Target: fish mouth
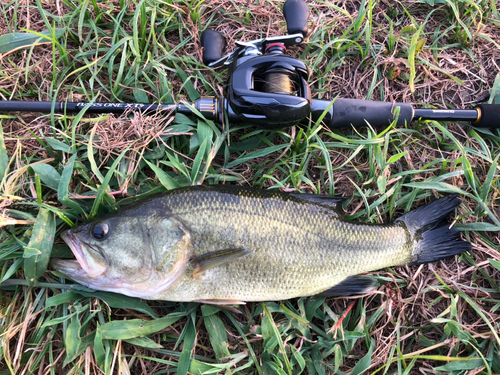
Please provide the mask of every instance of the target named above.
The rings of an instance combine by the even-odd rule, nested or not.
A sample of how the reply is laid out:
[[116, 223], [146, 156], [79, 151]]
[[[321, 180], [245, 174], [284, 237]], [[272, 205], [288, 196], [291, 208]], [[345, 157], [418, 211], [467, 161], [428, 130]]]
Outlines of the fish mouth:
[[53, 269], [73, 278], [74, 277], [88, 277], [87, 273], [81, 266], [77, 260], [72, 260], [56, 258], [52, 258], [50, 261], [50, 264]]
[[[67, 243], [76, 259], [76, 261], [60, 260], [57, 263], [60, 268], [65, 270], [73, 275], [77, 271], [84, 271], [87, 277], [94, 278], [101, 276], [105, 271], [107, 267], [96, 267], [96, 265], [90, 266], [88, 260], [88, 253], [93, 251], [100, 255], [100, 251], [91, 245], [81, 241], [69, 230], [61, 234], [62, 239]], [[82, 274], [82, 272], [78, 272], [78, 274]]]
[[70, 248], [76, 259], [68, 259], [52, 258], [50, 261], [51, 268], [61, 273], [67, 277], [81, 284], [93, 289], [102, 289], [99, 284], [103, 283], [106, 284], [107, 278], [103, 276], [103, 271], [90, 266], [86, 256], [86, 252], [91, 251], [97, 251], [95, 248], [81, 241], [70, 231], [66, 231], [61, 234], [61, 237]]
[[[79, 264], [80, 268], [88, 272], [89, 267], [87, 262], [83, 254], [83, 250], [81, 245], [76, 236], [69, 231], [67, 231], [61, 234], [62, 238], [70, 248], [73, 254], [76, 258], [78, 264]], [[70, 261], [73, 263], [76, 261]]]
[[114, 291], [113, 283], [105, 277], [91, 278], [87, 272], [87, 271], [82, 268], [78, 260], [72, 260], [56, 258], [52, 258], [50, 261], [51, 268], [69, 278], [74, 281], [87, 287], [96, 290], [105, 290]]

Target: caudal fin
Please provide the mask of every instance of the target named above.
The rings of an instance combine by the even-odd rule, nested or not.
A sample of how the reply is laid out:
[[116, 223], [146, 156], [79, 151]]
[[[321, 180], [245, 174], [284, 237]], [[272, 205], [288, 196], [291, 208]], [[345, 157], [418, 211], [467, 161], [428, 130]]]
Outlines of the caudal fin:
[[414, 241], [413, 262], [409, 264], [419, 264], [437, 261], [470, 250], [471, 244], [461, 239], [460, 232], [448, 223], [447, 218], [454, 209], [459, 206], [461, 202], [456, 194], [439, 199], [408, 213], [395, 221], [404, 223], [410, 232]]

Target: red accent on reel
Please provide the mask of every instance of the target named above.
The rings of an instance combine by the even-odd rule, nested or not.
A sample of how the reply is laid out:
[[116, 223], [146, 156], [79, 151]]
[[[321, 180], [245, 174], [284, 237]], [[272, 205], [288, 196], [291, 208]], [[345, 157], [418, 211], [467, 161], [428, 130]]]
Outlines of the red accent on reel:
[[268, 45], [267, 45], [265, 49], [265, 53], [270, 47], [276, 46], [279, 46], [283, 48], [286, 52], [286, 48], [284, 44], [282, 43], [272, 43]]

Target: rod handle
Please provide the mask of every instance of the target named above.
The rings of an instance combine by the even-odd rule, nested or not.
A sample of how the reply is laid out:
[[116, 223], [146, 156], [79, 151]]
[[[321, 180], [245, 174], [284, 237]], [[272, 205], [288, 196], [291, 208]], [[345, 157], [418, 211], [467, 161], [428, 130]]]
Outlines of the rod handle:
[[201, 44], [203, 48], [203, 64], [207, 65], [218, 60], [222, 58], [223, 51], [225, 47], [226, 43], [224, 36], [220, 33], [214, 30], [206, 29], [201, 35]]
[[485, 128], [500, 128], [500, 104], [479, 104], [475, 107], [479, 112], [478, 120], [472, 123], [474, 127]]
[[[337, 98], [322, 121], [332, 128], [361, 127], [365, 127], [369, 124], [374, 127], [379, 127], [388, 126], [395, 118], [395, 110], [399, 106], [399, 115], [397, 123], [397, 127], [403, 127], [411, 122], [413, 117], [413, 107], [408, 103], [398, 103], [353, 99], [349, 99]], [[313, 120], [317, 120], [330, 105], [330, 101], [312, 99], [311, 112]]]
[[283, 13], [287, 23], [288, 34], [294, 34], [301, 33], [305, 38], [308, 33], [308, 23], [309, 15], [310, 11], [308, 6], [304, 0], [287, 0], [283, 7]]

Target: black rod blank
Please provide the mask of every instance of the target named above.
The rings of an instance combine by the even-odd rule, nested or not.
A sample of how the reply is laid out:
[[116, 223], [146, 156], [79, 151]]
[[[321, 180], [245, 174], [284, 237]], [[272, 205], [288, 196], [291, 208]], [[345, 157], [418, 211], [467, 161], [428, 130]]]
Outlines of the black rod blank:
[[425, 120], [455, 121], [465, 121], [474, 122], [478, 120], [479, 114], [476, 109], [467, 110], [445, 109], [414, 109], [414, 118]]
[[175, 105], [162, 105], [152, 104], [130, 103], [92, 103], [92, 104], [81, 102], [59, 102], [43, 101], [39, 102], [23, 101], [0, 101], [0, 112], [30, 112], [51, 113], [54, 107], [54, 113], [70, 113], [79, 112], [87, 106], [86, 113], [122, 113], [128, 110], [133, 110], [147, 112], [152, 112], [160, 110], [174, 110], [178, 107]]

